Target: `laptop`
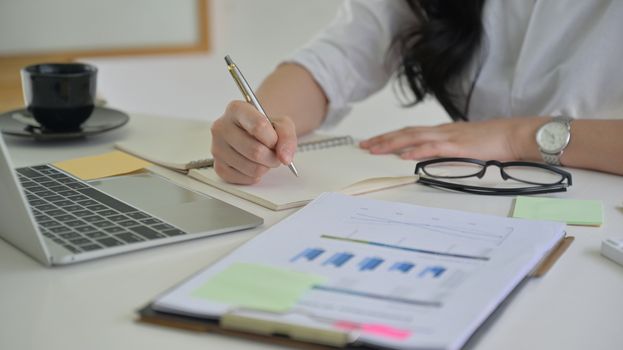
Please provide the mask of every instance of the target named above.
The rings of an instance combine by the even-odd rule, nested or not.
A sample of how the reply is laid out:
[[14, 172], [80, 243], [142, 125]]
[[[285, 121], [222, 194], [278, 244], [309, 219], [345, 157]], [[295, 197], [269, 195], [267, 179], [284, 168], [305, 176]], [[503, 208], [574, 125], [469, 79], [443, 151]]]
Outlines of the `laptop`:
[[255, 227], [263, 223], [263, 219], [241, 209], [214, 198], [183, 188], [155, 174], [143, 174], [124, 176], [89, 182], [85, 182], [49, 164], [44, 164], [14, 169], [5, 142], [0, 134], [0, 237], [36, 260], [47, 266], [64, 265], [177, 242]]

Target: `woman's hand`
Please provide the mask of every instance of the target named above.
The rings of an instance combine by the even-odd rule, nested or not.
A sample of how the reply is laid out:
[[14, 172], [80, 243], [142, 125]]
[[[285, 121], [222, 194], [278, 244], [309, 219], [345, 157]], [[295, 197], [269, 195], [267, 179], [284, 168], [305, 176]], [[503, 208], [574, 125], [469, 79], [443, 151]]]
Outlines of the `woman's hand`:
[[217, 174], [226, 181], [237, 184], [255, 184], [271, 168], [290, 163], [296, 150], [297, 140], [294, 123], [287, 117], [271, 117], [272, 123], [251, 105], [243, 101], [232, 101], [227, 107], [224, 115], [214, 122], [211, 129], [212, 137], [212, 153], [214, 160], [214, 167]]
[[540, 159], [534, 136], [539, 126], [546, 122], [550, 118], [544, 117], [519, 117], [517, 118], [503, 118], [474, 122], [457, 122], [428, 127], [408, 127], [380, 135], [361, 142], [359, 146], [375, 154], [397, 153], [402, 159], [421, 159], [437, 157], [465, 157], [489, 160], [503, 160]]

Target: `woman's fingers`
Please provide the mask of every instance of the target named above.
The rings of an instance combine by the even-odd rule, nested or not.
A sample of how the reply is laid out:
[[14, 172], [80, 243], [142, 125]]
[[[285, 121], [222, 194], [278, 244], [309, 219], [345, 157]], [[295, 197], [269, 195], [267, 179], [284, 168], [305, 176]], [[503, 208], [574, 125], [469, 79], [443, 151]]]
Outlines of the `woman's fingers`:
[[294, 124], [290, 118], [281, 118], [273, 120], [273, 126], [278, 137], [277, 143], [275, 147], [275, 151], [278, 158], [283, 164], [289, 164], [293, 161], [294, 153], [296, 152], [297, 144], [297, 138]]
[[248, 176], [242, 173], [235, 168], [230, 166], [221, 160], [215, 159], [213, 165], [215, 170], [218, 175], [226, 181], [235, 184], [246, 185], [250, 185], [259, 182], [260, 177], [254, 177]]
[[438, 157], [447, 157], [451, 156], [456, 157], [460, 156], [453, 144], [448, 142], [442, 141], [436, 142], [431, 142], [420, 145], [416, 147], [411, 148], [405, 151], [400, 153], [400, 157], [403, 159], [417, 160], [422, 159]]
[[[223, 153], [218, 155], [227, 158], [234, 155], [228, 151], [231, 150], [235, 150], [236, 154], [240, 155], [250, 162], [268, 167], [276, 167], [281, 164], [274, 152], [274, 151], [258, 140], [250, 135], [244, 130], [237, 127], [232, 127], [221, 140], [223, 149], [222, 148]], [[233, 164], [229, 164], [240, 170], [242, 169]]]
[[363, 148], [366, 149], [375, 154], [396, 153], [404, 149], [430, 142], [437, 142], [445, 139], [446, 135], [440, 132], [439, 127], [405, 127], [405, 128], [380, 135], [377, 136], [364, 141], [359, 145]]
[[215, 170], [220, 177], [229, 182], [243, 184], [250, 184], [255, 183], [271, 168], [278, 167], [283, 163], [288, 164], [292, 160], [296, 147], [296, 135], [294, 125], [290, 119], [286, 117], [276, 119], [273, 124], [263, 115], [252, 106], [244, 101], [233, 101], [227, 107], [224, 115], [212, 124], [212, 152], [215, 163]]
[[[272, 167], [280, 165], [273, 154], [268, 151], [273, 160], [274, 166], [268, 165], [258, 162], [252, 160], [239, 153], [233, 146], [222, 141], [216, 141], [219, 142], [224, 142], [218, 147], [216, 147], [217, 150], [213, 152], [214, 159], [218, 160], [237, 170], [239, 172], [247, 176], [254, 178], [259, 178], [267, 172]], [[265, 148], [262, 144], [261, 148]]]
[[515, 137], [519, 128], [524, 124], [534, 120], [538, 121], [538, 117], [530, 118], [500, 118], [475, 122], [458, 122], [429, 127], [408, 127], [380, 135], [364, 141], [360, 144], [362, 148], [366, 149], [375, 154], [396, 153], [406, 159], [420, 159], [436, 157], [468, 157], [486, 159], [508, 160], [521, 158], [515, 150], [521, 142], [526, 143], [532, 140], [519, 140]]
[[258, 141], [270, 149], [274, 147], [277, 141], [277, 135], [272, 126], [269, 120], [250, 104], [243, 101], [233, 101], [228, 104], [224, 117], [231, 120], [243, 130]]

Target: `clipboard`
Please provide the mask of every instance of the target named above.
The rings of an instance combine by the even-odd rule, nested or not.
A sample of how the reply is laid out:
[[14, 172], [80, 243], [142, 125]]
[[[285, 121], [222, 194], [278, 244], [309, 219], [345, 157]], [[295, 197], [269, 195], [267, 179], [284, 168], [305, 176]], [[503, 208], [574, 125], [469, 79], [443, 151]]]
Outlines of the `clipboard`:
[[[310, 350], [333, 349], [370, 349], [377, 348], [352, 342], [353, 337], [350, 333], [336, 330], [330, 331], [271, 321], [244, 316], [233, 313], [226, 313], [218, 319], [202, 318], [164, 312], [155, 310], [150, 303], [137, 311], [138, 315], [137, 322], [199, 332], [204, 332], [240, 338], [248, 340], [287, 346], [298, 349]], [[574, 237], [566, 235], [522, 282], [518, 284], [511, 294], [503, 300], [472, 335], [466, 344], [466, 348], [482, 335], [499, 316], [513, 297], [531, 278], [542, 278], [548, 272], [574, 241]]]
[[[295, 330], [292, 325], [286, 333], [282, 327], [280, 333], [260, 333], [259, 331], [241, 330], [245, 328], [242, 324], [255, 323], [260, 327], [267, 328], [273, 326], [268, 324], [263, 320], [240, 319], [232, 315], [228, 318], [224, 315], [230, 327], [222, 325], [223, 317], [219, 320], [215, 319], [200, 318], [169, 313], [154, 310], [150, 303], [138, 311], [139, 317], [138, 322], [192, 331], [212, 333], [220, 335], [230, 336], [252, 341], [282, 345], [305, 350], [320, 350], [342, 348], [356, 348], [345, 342], [342, 344], [335, 343], [333, 345], [314, 343], [296, 338], [290, 335], [294, 333], [298, 334], [305, 333], [307, 330], [299, 328]], [[346, 333], [336, 331], [330, 338], [338, 339], [348, 337]], [[241, 322], [240, 328], [235, 326], [236, 322]], [[366, 349], [366, 347], [355, 347], [358, 349]]]

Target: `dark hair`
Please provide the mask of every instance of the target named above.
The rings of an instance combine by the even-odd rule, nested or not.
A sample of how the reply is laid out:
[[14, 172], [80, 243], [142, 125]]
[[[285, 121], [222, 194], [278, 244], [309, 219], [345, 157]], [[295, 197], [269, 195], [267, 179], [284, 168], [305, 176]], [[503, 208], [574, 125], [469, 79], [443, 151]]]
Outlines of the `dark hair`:
[[482, 11], [485, 0], [406, 0], [416, 19], [416, 24], [399, 35], [394, 42], [401, 56], [401, 60], [398, 72], [400, 86], [403, 93], [405, 82], [413, 94], [413, 100], [405, 104], [409, 107], [420, 102], [429, 94], [435, 96], [440, 103], [454, 120], [466, 120], [467, 107], [456, 106], [454, 94], [450, 87], [455, 78], [463, 71], [473, 58], [476, 50], [480, 45], [483, 36]]

